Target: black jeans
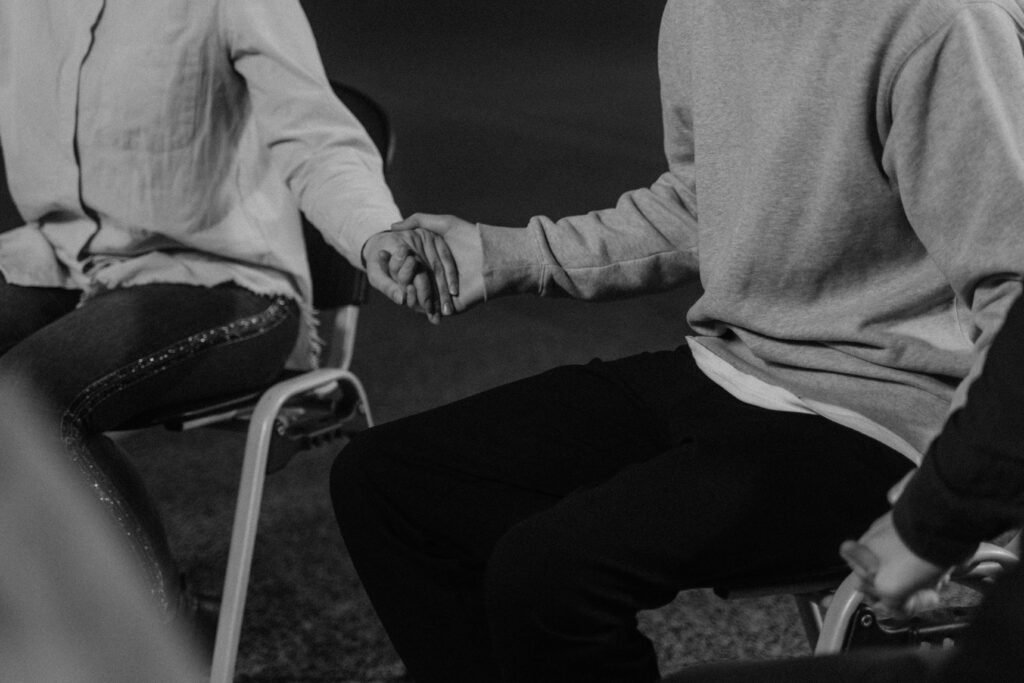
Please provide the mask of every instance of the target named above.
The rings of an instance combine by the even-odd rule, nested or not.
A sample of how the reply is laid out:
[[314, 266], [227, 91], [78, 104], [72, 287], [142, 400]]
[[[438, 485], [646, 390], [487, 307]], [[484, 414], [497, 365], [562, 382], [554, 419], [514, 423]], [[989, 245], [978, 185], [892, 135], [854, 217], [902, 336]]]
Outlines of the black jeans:
[[416, 682], [654, 681], [658, 676], [654, 647], [636, 630], [636, 611], [666, 604], [682, 589], [712, 585], [717, 582], [835, 567], [839, 542], [860, 535], [887, 507], [886, 490], [912, 466], [907, 459], [873, 440], [817, 416], [764, 410], [738, 401], [704, 376], [686, 348], [561, 368], [362, 433], [336, 459], [331, 482], [334, 509], [350, 555], [386, 629]]
[[42, 421], [59, 426], [67, 453], [122, 531], [162, 607], [172, 613], [178, 597], [179, 575], [168, 549], [161, 522], [136, 471], [115, 443], [102, 434], [141, 412], [190, 400], [263, 386], [278, 375], [295, 341], [299, 316], [296, 304], [280, 298], [259, 296], [233, 285], [210, 288], [182, 285], [156, 284], [114, 290], [98, 295], [76, 308], [80, 293], [61, 289], [18, 287], [0, 280], [0, 390], [7, 401], [33, 401]]

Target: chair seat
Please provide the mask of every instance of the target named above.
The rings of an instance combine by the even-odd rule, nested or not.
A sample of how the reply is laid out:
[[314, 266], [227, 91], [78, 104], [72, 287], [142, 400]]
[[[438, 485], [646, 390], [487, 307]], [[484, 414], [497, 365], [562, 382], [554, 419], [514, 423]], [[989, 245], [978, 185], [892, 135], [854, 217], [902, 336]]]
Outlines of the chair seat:
[[[342, 380], [317, 391], [307, 392], [289, 401], [276, 417], [266, 469], [268, 473], [281, 469], [298, 453], [313, 449], [348, 437], [363, 426], [357, 424], [359, 396], [354, 386]], [[241, 430], [247, 429], [252, 412], [265, 391], [276, 384], [303, 375], [302, 371], [285, 370], [273, 383], [262, 389], [212, 397], [185, 403], [167, 406], [137, 415], [119, 426], [117, 430], [133, 430], [160, 426], [176, 432], [204, 426]]]
[[265, 390], [276, 383], [300, 375], [300, 371], [285, 370], [274, 381], [264, 387], [231, 394], [223, 394], [160, 407], [134, 416], [118, 427], [118, 430], [133, 430], [159, 426], [176, 431], [181, 431], [191, 427], [222, 422], [239, 413], [253, 408]]

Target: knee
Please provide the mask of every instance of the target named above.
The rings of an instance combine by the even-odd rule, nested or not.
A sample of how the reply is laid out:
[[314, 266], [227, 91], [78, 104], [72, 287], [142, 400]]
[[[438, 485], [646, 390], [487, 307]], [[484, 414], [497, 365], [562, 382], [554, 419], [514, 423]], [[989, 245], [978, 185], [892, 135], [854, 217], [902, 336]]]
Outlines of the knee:
[[0, 355], [0, 396], [12, 398], [39, 391], [35, 387], [39, 380], [32, 380], [41, 374], [30, 362], [31, 358], [23, 358], [15, 351]]
[[486, 609], [491, 622], [513, 628], [531, 625], [554, 625], [571, 619], [582, 603], [583, 593], [587, 591], [586, 566], [591, 556], [571, 534], [549, 523], [542, 516], [525, 520], [512, 528], [498, 541], [488, 561], [484, 587]]
[[346, 522], [351, 521], [355, 527], [369, 514], [375, 500], [387, 495], [389, 487], [396, 477], [395, 457], [389, 446], [385, 427], [376, 427], [355, 434], [347, 445], [336, 456], [331, 468], [329, 482], [332, 502], [339, 525], [346, 527]]
[[339, 501], [350, 498], [352, 493], [358, 493], [367, 474], [365, 464], [372, 459], [375, 448], [372, 429], [354, 435], [349, 442], [336, 456], [331, 469], [329, 482], [331, 495], [336, 507]]
[[32, 358], [25, 358], [13, 351], [0, 357], [0, 403], [9, 408], [14, 405], [25, 414], [44, 421], [59, 424], [61, 414], [66, 404], [61, 398], [60, 393], [51, 385], [62, 373], [58, 370], [47, 371], [39, 364], [34, 363]]

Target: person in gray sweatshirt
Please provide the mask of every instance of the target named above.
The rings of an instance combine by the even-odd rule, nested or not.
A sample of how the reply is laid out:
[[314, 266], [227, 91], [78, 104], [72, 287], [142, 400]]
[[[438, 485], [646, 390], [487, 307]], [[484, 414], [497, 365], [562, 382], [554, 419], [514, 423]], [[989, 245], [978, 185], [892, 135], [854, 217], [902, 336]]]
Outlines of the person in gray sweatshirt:
[[538, 215], [523, 227], [502, 227], [419, 213], [393, 227], [443, 234], [459, 265], [457, 310], [513, 292], [600, 300], [674, 288], [699, 277], [704, 292], [686, 315], [694, 334], [675, 349], [561, 368], [366, 431], [337, 457], [331, 483], [335, 514], [353, 562], [392, 641], [418, 683], [434, 681], [654, 681], [658, 676], [655, 650], [636, 627], [635, 612], [667, 603], [682, 589], [801, 573], [835, 566], [841, 540], [856, 537], [887, 509], [886, 491], [919, 462], [953, 406], [960, 405], [978, 362], [1021, 290], [1024, 257], [1024, 10], [1016, 0], [889, 0], [797, 2], [790, 0], [668, 0], [659, 49], [667, 171], [650, 186], [623, 194], [615, 207], [557, 220]]
[[[971, 557], [980, 543], [1024, 527], [1024, 420], [1020, 419], [1024, 397], [1024, 299], [1018, 298], [1008, 313], [999, 334], [987, 350], [982, 372], [970, 387], [967, 404], [952, 413], [939, 436], [930, 445], [921, 464], [902, 489], [892, 508], [857, 541], [846, 541], [840, 549], [856, 576], [865, 602], [880, 616], [903, 618], [936, 599], [935, 587], [947, 572]], [[985, 591], [984, 601], [969, 631], [951, 648], [924, 648], [917, 646], [860, 649], [835, 655], [754, 662], [717, 663], [687, 668], [665, 679], [665, 683], [817, 683], [821, 681], [968, 683], [975, 681], [987, 683], [1019, 681], [1024, 670], [1024, 651], [1019, 647], [1024, 630], [1024, 563], [1018, 563], [998, 577], [995, 588]]]

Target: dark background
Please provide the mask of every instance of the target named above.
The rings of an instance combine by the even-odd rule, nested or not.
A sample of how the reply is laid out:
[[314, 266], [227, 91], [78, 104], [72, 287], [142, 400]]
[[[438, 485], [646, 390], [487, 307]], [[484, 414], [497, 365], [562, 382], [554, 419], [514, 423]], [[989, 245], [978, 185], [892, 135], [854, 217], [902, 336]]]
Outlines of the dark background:
[[[663, 1], [641, 0], [625, 3], [526, 0], [504, 3], [481, 0], [304, 0], [329, 75], [371, 93], [390, 113], [399, 141], [389, 181], [402, 212], [441, 212], [500, 225], [520, 225], [537, 213], [555, 217], [613, 205], [621, 192], [652, 183], [664, 169], [656, 61], [657, 32]], [[374, 295], [362, 314], [354, 368], [366, 384], [378, 422], [398, 418], [558, 364], [673, 347], [683, 342], [686, 309], [698, 290], [693, 288], [604, 304], [518, 297], [499, 299], [435, 327]], [[239, 663], [242, 681], [392, 681], [400, 678], [404, 670], [379, 625], [345, 553], [331, 515], [325, 481], [334, 453], [318, 453], [300, 458], [268, 481]], [[176, 434], [153, 430], [128, 436], [125, 441], [165, 511], [175, 551], [198, 587], [219, 590], [241, 445], [240, 436], [212, 431]], [[689, 591], [666, 608], [640, 615], [641, 627], [655, 639], [665, 671], [697, 661], [806, 652], [791, 604], [785, 597], [724, 602], [705, 591]], [[0, 197], [0, 230], [18, 223]]]

